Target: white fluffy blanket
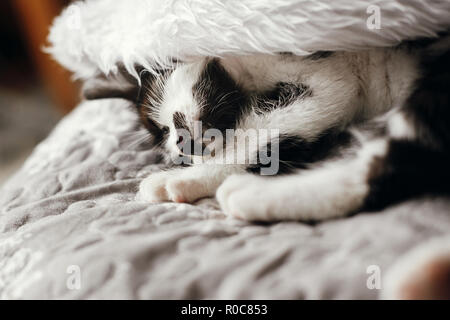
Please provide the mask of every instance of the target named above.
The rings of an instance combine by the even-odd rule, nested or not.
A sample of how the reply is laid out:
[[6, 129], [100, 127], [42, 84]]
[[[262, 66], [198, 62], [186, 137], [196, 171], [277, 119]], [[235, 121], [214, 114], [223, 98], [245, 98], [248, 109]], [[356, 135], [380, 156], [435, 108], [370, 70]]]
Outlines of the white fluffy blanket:
[[201, 55], [215, 56], [232, 54], [290, 52], [302, 55], [315, 50], [356, 49], [372, 46], [391, 46], [402, 40], [425, 36], [431, 36], [450, 27], [450, 1], [445, 0], [238, 0], [86, 0], [72, 5], [55, 20], [49, 38], [50, 45], [48, 49], [58, 61], [81, 77], [87, 78], [100, 71], [107, 73], [114, 71], [117, 63], [122, 63], [130, 69], [136, 62], [151, 68], [156, 62], [163, 63], [172, 57], [185, 59]]

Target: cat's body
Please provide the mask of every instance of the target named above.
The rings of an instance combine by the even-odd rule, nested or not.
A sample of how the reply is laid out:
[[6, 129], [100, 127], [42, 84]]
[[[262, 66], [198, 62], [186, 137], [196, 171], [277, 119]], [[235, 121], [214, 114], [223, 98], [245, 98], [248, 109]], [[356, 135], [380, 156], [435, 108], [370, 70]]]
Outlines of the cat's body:
[[[174, 160], [181, 156], [195, 164], [152, 174], [141, 182], [139, 193], [140, 200], [153, 202], [166, 201], [191, 202], [204, 197], [216, 196], [225, 213], [248, 220], [319, 220], [342, 216], [366, 208], [377, 208], [413, 196], [429, 192], [444, 193], [449, 191], [448, 179], [443, 183], [438, 175], [447, 177], [446, 162], [449, 158], [449, 131], [445, 128], [450, 122], [449, 101], [445, 83], [449, 78], [449, 49], [435, 45], [433, 55], [424, 54], [423, 48], [413, 49], [408, 46], [386, 49], [377, 49], [355, 53], [345, 52], [321, 52], [304, 58], [286, 54], [271, 56], [266, 55], [203, 60], [178, 66], [173, 70], [142, 77], [143, 89], [136, 103], [141, 119], [159, 147]], [[211, 128], [226, 138], [200, 140], [201, 153], [185, 152], [184, 148], [191, 137], [196, 143]], [[280, 130], [278, 135], [268, 135], [262, 139], [258, 135], [262, 130]], [[269, 167], [273, 170], [262, 174], [290, 173], [274, 177], [254, 175]], [[245, 161], [219, 162], [230, 153]], [[271, 164], [263, 163], [261, 154], [270, 155]], [[228, 138], [225, 134], [226, 129], [240, 129]], [[249, 142], [248, 148], [237, 149], [247, 137]], [[249, 130], [258, 131], [256, 137], [247, 134]], [[271, 167], [274, 160], [278, 160], [278, 166]], [[93, 98], [107, 96], [90, 94]], [[200, 120], [202, 128], [196, 130]], [[181, 129], [190, 136], [180, 134]]]

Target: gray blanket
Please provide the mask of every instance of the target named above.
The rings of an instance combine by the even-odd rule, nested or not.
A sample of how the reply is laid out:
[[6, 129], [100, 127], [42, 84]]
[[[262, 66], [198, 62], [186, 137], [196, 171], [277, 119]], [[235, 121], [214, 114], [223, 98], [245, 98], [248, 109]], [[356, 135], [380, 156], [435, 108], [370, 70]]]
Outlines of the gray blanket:
[[373, 265], [379, 267], [381, 278], [403, 253], [426, 240], [450, 232], [450, 201], [443, 199], [419, 199], [395, 206], [378, 213], [364, 214], [314, 225], [288, 222], [265, 225], [248, 223], [225, 217], [218, 208], [214, 200], [204, 200], [194, 205], [169, 203], [151, 204], [134, 201], [138, 182], [150, 172], [160, 169], [159, 157], [154, 151], [130, 143], [129, 134], [136, 129], [136, 118], [123, 101], [104, 100], [82, 104], [59, 124], [48, 138], [38, 146], [19, 172], [0, 191], [0, 298], [74, 299], [189, 298], [235, 299], [246, 298], [290, 299], [355, 298], [370, 299], [379, 297], [380, 289], [367, 284]]

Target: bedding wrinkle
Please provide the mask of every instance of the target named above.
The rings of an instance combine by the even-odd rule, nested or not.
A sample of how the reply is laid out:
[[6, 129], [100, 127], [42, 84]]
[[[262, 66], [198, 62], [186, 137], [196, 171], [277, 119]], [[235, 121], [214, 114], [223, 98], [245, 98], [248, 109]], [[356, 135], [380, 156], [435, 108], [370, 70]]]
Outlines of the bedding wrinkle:
[[[135, 125], [135, 114], [121, 101], [106, 100], [82, 103], [58, 125], [50, 136], [40, 144], [17, 174], [0, 189], [0, 281], [0, 297], [23, 299], [292, 299], [314, 298], [345, 299], [353, 298], [366, 299], [377, 298], [380, 292], [366, 288], [367, 267], [374, 264], [380, 266], [382, 273], [388, 270], [403, 253], [424, 241], [450, 231], [450, 201], [438, 198], [420, 199], [394, 206], [376, 214], [362, 214], [346, 219], [337, 219], [314, 225], [295, 222], [255, 224], [228, 218], [221, 212], [214, 199], [204, 199], [192, 205], [169, 203], [150, 204], [135, 200], [136, 188], [145, 176], [164, 167], [156, 152], [137, 146], [134, 150], [122, 149], [120, 142]], [[67, 290], [67, 267], [74, 265], [80, 268], [82, 279], [80, 290]], [[20, 268], [10, 268], [21, 261]]]

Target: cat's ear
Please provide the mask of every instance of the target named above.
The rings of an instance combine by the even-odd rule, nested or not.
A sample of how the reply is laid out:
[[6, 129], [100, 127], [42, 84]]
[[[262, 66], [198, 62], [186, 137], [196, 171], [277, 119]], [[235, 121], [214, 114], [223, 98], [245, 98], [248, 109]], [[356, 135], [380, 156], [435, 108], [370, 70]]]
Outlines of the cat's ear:
[[[85, 99], [89, 100], [111, 98], [120, 98], [128, 100], [132, 102], [137, 102], [139, 98], [140, 87], [137, 79], [126, 70], [124, 66], [119, 66], [117, 73], [109, 75], [102, 74], [85, 81], [82, 88], [82, 94]], [[145, 69], [137, 65], [135, 68], [138, 74], [141, 74]]]

